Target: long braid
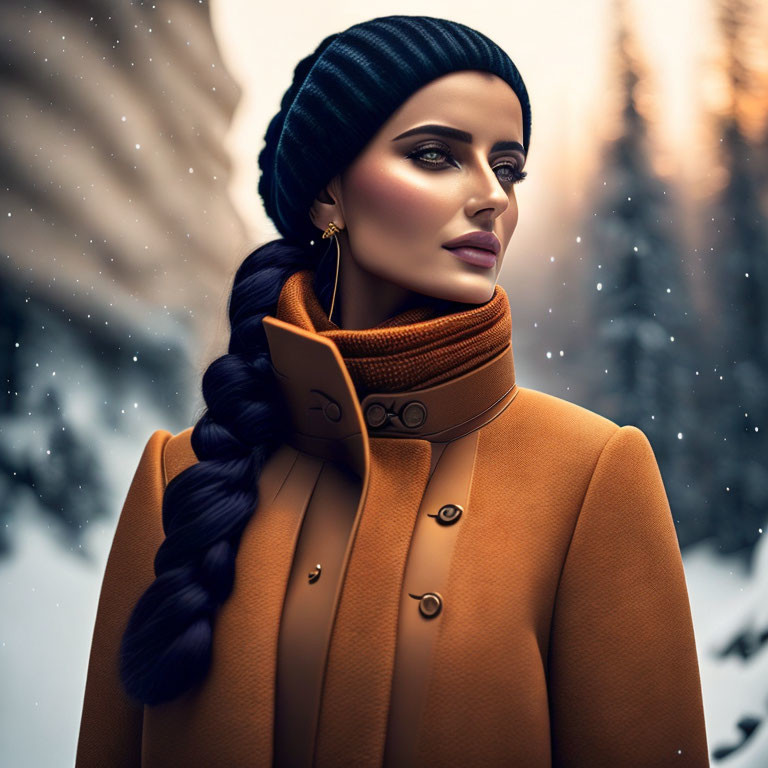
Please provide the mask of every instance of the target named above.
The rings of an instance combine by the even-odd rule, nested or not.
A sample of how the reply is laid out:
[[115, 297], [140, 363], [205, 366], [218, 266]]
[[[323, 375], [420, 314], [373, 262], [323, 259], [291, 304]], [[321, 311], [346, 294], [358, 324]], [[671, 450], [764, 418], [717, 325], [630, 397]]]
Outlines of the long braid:
[[262, 318], [275, 312], [281, 288], [291, 274], [313, 263], [312, 249], [304, 249], [276, 239], [248, 255], [236, 273], [228, 307], [231, 329], [228, 353], [214, 360], [203, 375], [202, 387], [206, 410], [194, 426], [190, 442], [198, 461], [169, 482], [163, 496], [162, 519], [165, 537], [154, 559], [155, 580], [140, 598], [130, 617], [121, 645], [120, 674], [128, 696], [150, 706], [171, 700], [203, 681], [210, 667], [213, 630], [216, 612], [233, 591], [235, 559], [243, 531], [258, 505], [258, 479], [265, 462], [282, 441], [284, 433], [277, 404], [278, 395]]

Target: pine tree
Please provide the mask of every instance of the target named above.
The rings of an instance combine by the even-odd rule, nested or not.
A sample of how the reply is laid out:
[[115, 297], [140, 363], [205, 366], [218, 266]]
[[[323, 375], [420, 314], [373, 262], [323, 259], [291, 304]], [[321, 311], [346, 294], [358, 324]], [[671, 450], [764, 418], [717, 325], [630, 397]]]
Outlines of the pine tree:
[[643, 430], [651, 443], [661, 469], [682, 546], [700, 538], [707, 530], [707, 521], [700, 513], [704, 490], [696, 474], [693, 453], [699, 427], [691, 395], [695, 382], [695, 341], [690, 300], [684, 278], [683, 245], [676, 222], [679, 215], [672, 188], [657, 176], [652, 165], [653, 149], [647, 118], [638, 106], [639, 94], [648, 79], [635, 47], [624, 1], [616, 3], [616, 67], [621, 102], [618, 137], [605, 145], [592, 214], [587, 224], [587, 248], [594, 261], [584, 293], [593, 297], [591, 310], [594, 348], [589, 406], [620, 424], [632, 424]]
[[714, 276], [714, 297], [721, 322], [712, 353], [714, 380], [709, 390], [709, 409], [713, 416], [711, 431], [715, 458], [712, 475], [711, 503], [718, 511], [718, 539], [723, 552], [741, 551], [748, 556], [768, 519], [768, 305], [768, 224], [762, 203], [765, 195], [765, 172], [758, 160], [760, 153], [744, 128], [744, 103], [750, 98], [754, 80], [750, 68], [749, 31], [754, 9], [746, 0], [719, 0], [718, 19], [724, 46], [724, 67], [730, 100], [725, 111], [716, 117], [716, 154], [725, 173], [725, 182], [713, 199], [706, 217], [711, 231], [710, 274]]

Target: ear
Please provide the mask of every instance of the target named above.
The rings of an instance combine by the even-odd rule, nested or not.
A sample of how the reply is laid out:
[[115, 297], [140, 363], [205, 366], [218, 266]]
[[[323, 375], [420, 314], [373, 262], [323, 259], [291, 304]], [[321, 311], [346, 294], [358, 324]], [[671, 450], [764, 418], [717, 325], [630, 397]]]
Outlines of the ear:
[[333, 178], [320, 193], [316, 197], [310, 208], [310, 216], [312, 223], [322, 231], [326, 229], [330, 222], [333, 220], [342, 231], [346, 226], [340, 203], [341, 197], [338, 182], [339, 176]]

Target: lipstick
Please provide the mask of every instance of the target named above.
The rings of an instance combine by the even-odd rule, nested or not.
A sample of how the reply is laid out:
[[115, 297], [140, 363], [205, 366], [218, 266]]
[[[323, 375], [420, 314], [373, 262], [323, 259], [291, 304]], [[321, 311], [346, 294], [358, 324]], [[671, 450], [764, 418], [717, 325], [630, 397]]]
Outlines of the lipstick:
[[467, 263], [484, 268], [490, 268], [495, 265], [501, 248], [499, 240], [493, 232], [474, 231], [453, 239], [444, 244], [443, 247], [450, 251], [458, 258]]

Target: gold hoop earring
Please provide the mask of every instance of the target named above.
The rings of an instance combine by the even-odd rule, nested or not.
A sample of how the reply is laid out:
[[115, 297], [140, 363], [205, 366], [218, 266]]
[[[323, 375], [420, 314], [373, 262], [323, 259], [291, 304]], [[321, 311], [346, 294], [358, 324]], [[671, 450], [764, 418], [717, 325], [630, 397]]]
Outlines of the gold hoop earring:
[[340, 261], [340, 245], [337, 233], [341, 231], [338, 227], [335, 222], [331, 221], [328, 226], [324, 231], [322, 235], [322, 239], [326, 239], [332, 237], [335, 239], [337, 250], [336, 271], [332, 299], [328, 318], [330, 322], [331, 319], [335, 303], [338, 282]]

